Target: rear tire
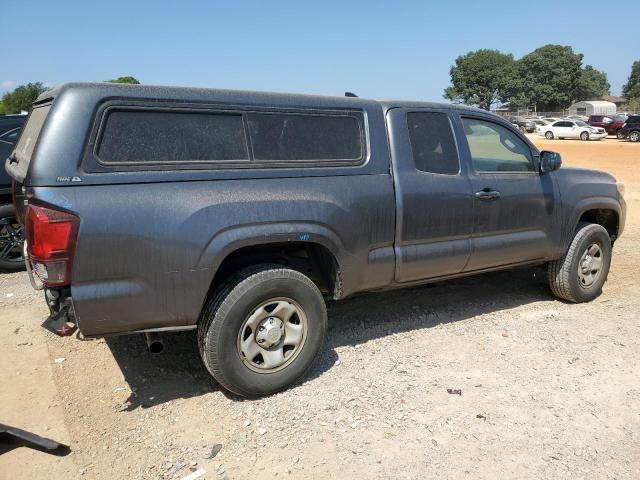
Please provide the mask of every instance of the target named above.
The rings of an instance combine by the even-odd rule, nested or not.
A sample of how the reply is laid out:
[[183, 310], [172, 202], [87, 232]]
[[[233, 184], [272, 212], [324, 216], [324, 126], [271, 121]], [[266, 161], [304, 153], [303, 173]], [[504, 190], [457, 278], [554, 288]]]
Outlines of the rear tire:
[[545, 138], [549, 140], [551, 140], [555, 137], [554, 136], [553, 132], [549, 131], [548, 130], [545, 134]]
[[257, 397], [272, 394], [285, 389], [300, 379], [312, 364], [323, 344], [328, 324], [325, 302], [317, 286], [306, 276], [299, 272], [277, 264], [267, 264], [251, 267], [239, 272], [221, 285], [207, 303], [202, 313], [198, 328], [198, 341], [202, 360], [210, 373], [225, 389], [244, 397]]
[[24, 269], [25, 265], [23, 255], [23, 228], [17, 221], [14, 206], [10, 204], [0, 205], [0, 271], [9, 272], [16, 272]]
[[580, 139], [584, 141], [588, 141], [589, 139], [589, 133], [587, 132], [582, 132], [580, 135]]
[[563, 257], [549, 263], [548, 274], [549, 285], [554, 295], [570, 302], [578, 303], [591, 301], [600, 295], [603, 285], [607, 278], [610, 266], [612, 249], [609, 234], [601, 225], [588, 223], [579, 223], [569, 248]]
[[622, 133], [621, 129], [619, 129], [616, 131], [616, 135], [617, 139], [624, 139], [624, 135]]

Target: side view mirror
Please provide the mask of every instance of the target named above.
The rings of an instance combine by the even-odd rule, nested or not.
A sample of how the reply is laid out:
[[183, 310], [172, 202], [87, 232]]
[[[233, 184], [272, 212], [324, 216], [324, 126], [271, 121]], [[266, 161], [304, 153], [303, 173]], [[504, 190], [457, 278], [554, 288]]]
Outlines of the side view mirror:
[[549, 172], [555, 171], [559, 169], [562, 163], [561, 156], [559, 153], [550, 151], [542, 151], [540, 154], [540, 172], [543, 174]]

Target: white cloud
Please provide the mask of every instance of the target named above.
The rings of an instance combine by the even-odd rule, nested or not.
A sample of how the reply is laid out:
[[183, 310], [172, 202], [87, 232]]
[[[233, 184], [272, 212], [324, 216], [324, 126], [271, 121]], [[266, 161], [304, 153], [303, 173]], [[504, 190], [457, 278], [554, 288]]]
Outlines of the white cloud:
[[16, 84], [16, 82], [11, 80], [5, 80], [1, 82], [0, 83], [0, 88], [5, 89], [9, 89], [15, 86]]

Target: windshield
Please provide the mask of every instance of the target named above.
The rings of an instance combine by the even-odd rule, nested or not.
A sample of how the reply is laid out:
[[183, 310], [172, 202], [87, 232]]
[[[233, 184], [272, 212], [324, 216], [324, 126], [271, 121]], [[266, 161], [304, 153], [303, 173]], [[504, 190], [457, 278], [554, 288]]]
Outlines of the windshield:
[[574, 123], [579, 126], [588, 126], [588, 124], [586, 122], [578, 120], [575, 120]]

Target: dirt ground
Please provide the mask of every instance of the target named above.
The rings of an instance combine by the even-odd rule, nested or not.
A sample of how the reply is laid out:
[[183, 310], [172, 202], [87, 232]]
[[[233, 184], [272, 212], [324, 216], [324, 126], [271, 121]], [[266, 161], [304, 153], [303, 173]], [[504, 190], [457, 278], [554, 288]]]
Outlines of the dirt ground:
[[[220, 390], [200, 365], [193, 333], [166, 336], [167, 349], [160, 357], [148, 354], [141, 335], [89, 341], [55, 337], [39, 327], [47, 312], [40, 295], [30, 289], [25, 273], [0, 276], [0, 421], [71, 444], [72, 454], [58, 458], [26, 448], [0, 451], [0, 479], [60, 479], [181, 478], [202, 467], [207, 479], [328, 478], [425, 478], [640, 479], [640, 214], [640, 145], [609, 139], [600, 142], [554, 141], [531, 137], [540, 147], [562, 152], [564, 163], [606, 170], [625, 183], [628, 214], [625, 234], [616, 244], [611, 272], [602, 296], [590, 304], [572, 305], [551, 297], [543, 270], [532, 268], [491, 274], [430, 286], [379, 294], [367, 294], [329, 305], [330, 333], [321, 359], [302, 384], [283, 393], [255, 401], [243, 401]], [[223, 447], [214, 458], [209, 458], [216, 443]], [[461, 389], [462, 395], [447, 394], [447, 388]]]

